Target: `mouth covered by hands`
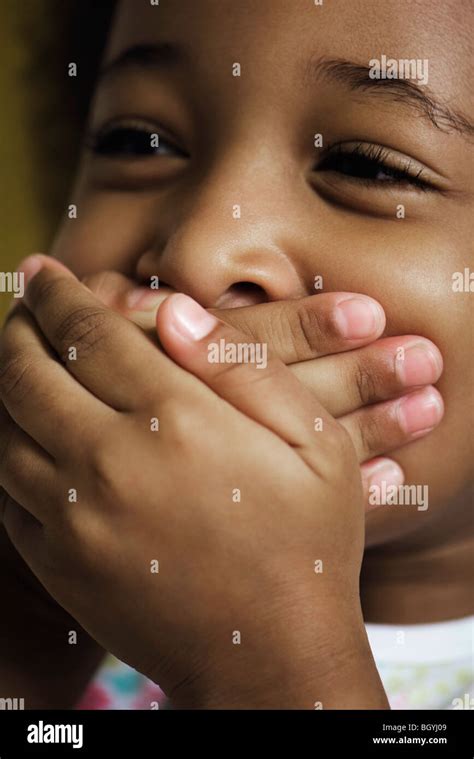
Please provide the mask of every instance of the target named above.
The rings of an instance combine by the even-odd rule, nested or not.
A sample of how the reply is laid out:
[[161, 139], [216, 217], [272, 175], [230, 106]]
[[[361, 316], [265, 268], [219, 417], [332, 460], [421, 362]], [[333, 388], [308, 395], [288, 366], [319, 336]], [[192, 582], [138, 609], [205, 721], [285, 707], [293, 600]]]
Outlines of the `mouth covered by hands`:
[[[287, 330], [299, 323], [304, 341], [294, 341], [290, 355], [284, 331], [262, 372], [254, 364], [213, 364], [208, 361], [208, 345], [223, 340], [228, 344], [248, 343], [255, 313], [268, 308], [267, 330], [281, 303], [224, 312], [222, 323], [186, 296], [174, 295], [160, 308], [155, 325], [163, 353], [133, 323], [105, 305], [69, 273], [47, 260], [26, 290], [25, 304], [10, 315], [0, 345], [0, 394], [6, 410], [1, 429], [0, 484], [12, 498], [4, 505], [3, 522], [12, 542], [49, 592], [105, 647], [158, 682], [179, 706], [298, 706], [310, 708], [319, 700], [328, 708], [386, 706], [365, 635], [358, 590], [364, 531], [360, 463], [387, 449], [387, 425], [378, 441], [361, 432], [362, 400], [379, 401], [380, 420], [391, 421], [393, 447], [403, 444], [402, 414], [387, 411], [390, 396], [403, 391], [389, 371], [393, 345], [378, 346], [359, 335], [352, 344], [361, 355], [336, 372], [334, 361], [343, 357], [348, 344], [334, 328], [333, 313], [338, 293], [304, 300], [294, 322], [294, 304], [287, 304]], [[365, 363], [386, 367], [370, 398], [340, 398], [352, 369]], [[325, 397], [326, 409], [316, 397], [334, 373], [344, 376]], [[318, 298], [313, 344], [303, 319]], [[247, 330], [238, 330], [229, 321], [247, 318]], [[382, 314], [370, 339], [376, 340], [384, 325]], [[364, 682], [362, 689], [347, 687], [351, 681]]]
[[[429, 339], [414, 335], [382, 337], [385, 327], [385, 316], [382, 306], [373, 299], [361, 294], [340, 292], [314, 295], [295, 301], [276, 302], [229, 309], [209, 309], [221, 320], [246, 334], [252, 342], [269, 347], [291, 370], [306, 388], [312, 391], [327, 411], [345, 427], [352, 440], [358, 456], [367, 510], [373, 508], [370, 497], [372, 489], [403, 485], [404, 474], [400, 466], [386, 454], [428, 433], [440, 423], [444, 411], [442, 397], [433, 385], [442, 374], [443, 362], [440, 351]], [[138, 286], [120, 273], [107, 271], [85, 277], [83, 281], [104, 303], [136, 323], [156, 342], [156, 310], [173, 291], [166, 287], [158, 290]]]

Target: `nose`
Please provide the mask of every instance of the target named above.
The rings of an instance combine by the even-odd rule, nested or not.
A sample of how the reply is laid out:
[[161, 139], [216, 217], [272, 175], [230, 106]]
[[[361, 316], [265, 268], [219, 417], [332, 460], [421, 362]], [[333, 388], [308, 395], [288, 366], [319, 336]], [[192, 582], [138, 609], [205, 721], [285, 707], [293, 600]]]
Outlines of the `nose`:
[[307, 294], [302, 274], [298, 269], [292, 253], [293, 236], [289, 237], [289, 218], [291, 211], [284, 199], [290, 195], [286, 186], [284, 172], [271, 167], [276, 164], [274, 152], [263, 148], [252, 162], [241, 154], [215, 167], [178, 197], [168, 201], [169, 207], [164, 209], [160, 204], [160, 217], [166, 220], [159, 223], [154, 245], [142, 255], [137, 264], [137, 274], [143, 281], [154, 275], [160, 276], [160, 282], [189, 295], [205, 307], [228, 308], [251, 305], [267, 301], [297, 298]]

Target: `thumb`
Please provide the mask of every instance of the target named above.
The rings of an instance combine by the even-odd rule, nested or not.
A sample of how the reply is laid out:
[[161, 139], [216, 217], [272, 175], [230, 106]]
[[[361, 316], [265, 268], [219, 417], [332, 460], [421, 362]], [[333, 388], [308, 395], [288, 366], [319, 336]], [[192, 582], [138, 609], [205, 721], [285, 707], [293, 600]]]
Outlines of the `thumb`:
[[[266, 343], [252, 343], [247, 336], [219, 320], [186, 295], [176, 294], [168, 298], [159, 308], [157, 316], [157, 332], [163, 348], [174, 361], [201, 380], [218, 395], [246, 415], [274, 432], [293, 447], [313, 470], [320, 473], [327, 471], [324, 465], [325, 458], [333, 460], [335, 451], [340, 455], [345, 433], [309, 390], [304, 387], [278, 357], [268, 352]], [[315, 419], [321, 420], [316, 431]]]

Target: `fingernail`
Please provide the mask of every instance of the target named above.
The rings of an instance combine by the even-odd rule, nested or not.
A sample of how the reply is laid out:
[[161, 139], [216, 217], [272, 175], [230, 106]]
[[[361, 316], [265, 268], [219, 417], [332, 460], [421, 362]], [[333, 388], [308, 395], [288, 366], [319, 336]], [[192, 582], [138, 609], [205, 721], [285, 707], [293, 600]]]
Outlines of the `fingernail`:
[[153, 308], [157, 306], [161, 299], [158, 291], [154, 291], [147, 287], [138, 287], [127, 293], [125, 300], [127, 308], [131, 310], [153, 310]]
[[440, 394], [433, 388], [425, 388], [400, 399], [398, 406], [398, 412], [401, 428], [407, 433], [411, 435], [420, 435], [433, 429], [440, 421], [443, 415], [443, 404]]
[[175, 320], [175, 326], [187, 339], [199, 340], [209, 334], [218, 324], [218, 320], [203, 308], [193, 299], [183, 294], [170, 295], [170, 304]]
[[340, 332], [343, 337], [350, 340], [361, 339], [371, 336], [378, 330], [383, 323], [384, 319], [384, 313], [382, 307], [375, 301], [369, 298], [355, 297], [339, 302], [337, 305], [334, 312], [335, 321]]
[[395, 364], [396, 373], [401, 383], [406, 386], [411, 386], [429, 384], [437, 381], [442, 371], [442, 358], [435, 346], [425, 342], [420, 342], [405, 347], [403, 353], [403, 358], [396, 359]]
[[369, 487], [376, 487], [382, 489], [384, 485], [387, 486], [393, 485], [398, 486], [403, 484], [404, 480], [404, 473], [400, 466], [392, 460], [388, 459], [379, 459], [374, 465], [371, 472], [367, 473], [368, 477]]
[[26, 287], [31, 280], [39, 271], [43, 266], [44, 259], [42, 255], [38, 254], [34, 254], [24, 258], [17, 268], [16, 271], [23, 274], [24, 278], [24, 287]]

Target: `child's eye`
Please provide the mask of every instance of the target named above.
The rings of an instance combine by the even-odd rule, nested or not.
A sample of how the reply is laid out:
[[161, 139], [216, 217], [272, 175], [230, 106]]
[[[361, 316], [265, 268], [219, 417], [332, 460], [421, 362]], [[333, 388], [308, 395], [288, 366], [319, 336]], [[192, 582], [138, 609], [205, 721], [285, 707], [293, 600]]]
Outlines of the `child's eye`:
[[422, 190], [431, 190], [430, 184], [423, 179], [423, 168], [418, 164], [410, 159], [381, 146], [359, 143], [351, 145], [339, 145], [329, 150], [316, 167], [316, 171], [328, 171], [335, 172], [356, 181], [375, 186], [383, 185], [388, 186], [408, 184]]
[[171, 156], [186, 157], [185, 153], [168, 139], [164, 138], [160, 132], [150, 126], [133, 122], [109, 125], [86, 137], [85, 145], [95, 153], [110, 157], [140, 157]]

